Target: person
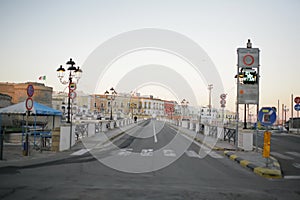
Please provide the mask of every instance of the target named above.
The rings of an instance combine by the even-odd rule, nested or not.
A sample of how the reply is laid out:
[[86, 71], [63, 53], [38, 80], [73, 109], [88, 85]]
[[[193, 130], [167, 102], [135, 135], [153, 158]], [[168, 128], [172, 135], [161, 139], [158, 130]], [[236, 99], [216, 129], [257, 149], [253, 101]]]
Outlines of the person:
[[134, 117], [134, 122], [137, 123], [137, 116]]

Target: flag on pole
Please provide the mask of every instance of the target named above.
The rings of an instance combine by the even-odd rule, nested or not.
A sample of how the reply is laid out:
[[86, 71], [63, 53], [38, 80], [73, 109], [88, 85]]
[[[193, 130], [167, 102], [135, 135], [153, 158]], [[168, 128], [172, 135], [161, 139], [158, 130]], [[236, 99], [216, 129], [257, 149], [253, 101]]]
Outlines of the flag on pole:
[[46, 80], [46, 76], [41, 76], [37, 79], [40, 80]]

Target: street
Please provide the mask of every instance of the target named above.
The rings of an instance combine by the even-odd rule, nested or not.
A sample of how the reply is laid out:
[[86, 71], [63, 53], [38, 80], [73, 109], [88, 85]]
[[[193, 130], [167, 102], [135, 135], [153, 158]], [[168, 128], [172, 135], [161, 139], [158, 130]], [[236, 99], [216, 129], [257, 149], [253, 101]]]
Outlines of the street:
[[[166, 123], [156, 120], [146, 120], [128, 131], [123, 135], [104, 147], [87, 142], [88, 151], [81, 150], [71, 154], [60, 160], [17, 167], [13, 166], [0, 168], [0, 199], [79, 199], [265, 199], [300, 199], [299, 179], [268, 179], [261, 177], [242, 167], [224, 156], [222, 151], [212, 151], [200, 144], [194, 142]], [[280, 136], [274, 136], [272, 142], [272, 148], [276, 149], [274, 143], [279, 142]], [[291, 152], [296, 149], [286, 149]]]
[[[300, 139], [299, 135], [294, 135], [281, 132], [282, 133], [272, 133], [271, 138], [271, 155], [275, 157], [279, 162], [280, 163], [283, 174], [286, 179], [293, 178], [300, 178], [300, 148], [299, 143], [300, 145]], [[263, 146], [263, 132], [259, 132], [258, 137], [258, 144], [261, 149]], [[254, 142], [255, 140], [255, 133], [254, 135]]]

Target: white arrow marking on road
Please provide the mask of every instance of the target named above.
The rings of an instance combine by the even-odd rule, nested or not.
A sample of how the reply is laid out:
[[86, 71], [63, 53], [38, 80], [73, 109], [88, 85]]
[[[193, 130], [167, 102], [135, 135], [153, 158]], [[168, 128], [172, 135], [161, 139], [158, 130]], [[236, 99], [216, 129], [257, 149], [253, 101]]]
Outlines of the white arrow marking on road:
[[176, 157], [176, 152], [175, 154], [174, 150], [169, 149], [165, 149], [163, 150], [164, 156], [171, 157]]
[[155, 124], [152, 120], [153, 126], [153, 130], [154, 138], [154, 142], [157, 143], [157, 138], [155, 128]]
[[298, 163], [293, 163], [293, 166], [296, 168], [300, 169], [300, 164]]
[[131, 148], [123, 148], [125, 149], [120, 149], [118, 153], [118, 155], [123, 156], [127, 156], [131, 154], [133, 149]]
[[141, 156], [153, 156], [153, 149], [142, 149], [141, 154]]

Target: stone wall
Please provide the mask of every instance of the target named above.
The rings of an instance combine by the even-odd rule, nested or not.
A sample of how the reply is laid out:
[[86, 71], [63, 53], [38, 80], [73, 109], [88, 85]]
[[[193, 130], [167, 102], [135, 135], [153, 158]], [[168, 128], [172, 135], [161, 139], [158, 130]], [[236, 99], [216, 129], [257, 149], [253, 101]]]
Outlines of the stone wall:
[[3, 108], [8, 106], [12, 104], [12, 97], [6, 94], [4, 94], [0, 93], [0, 108]]
[[4, 82], [0, 83], [0, 93], [8, 95], [12, 97], [12, 103], [14, 104], [25, 101], [27, 98], [27, 85], [32, 84], [34, 88], [34, 91], [33, 100], [39, 103], [43, 104], [47, 106], [52, 107], [52, 93], [53, 89], [52, 87], [48, 87], [41, 83], [32, 82], [22, 83], [2, 83]]

